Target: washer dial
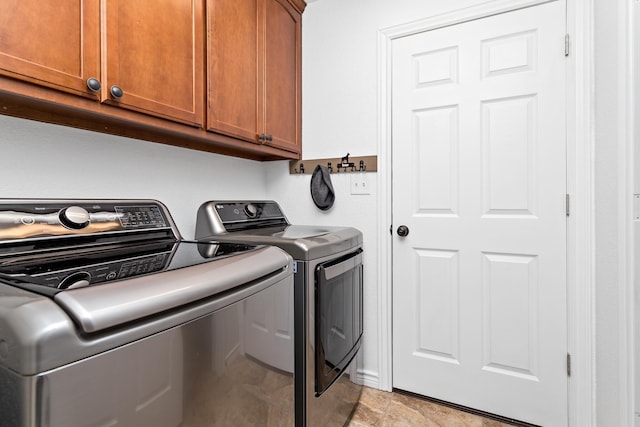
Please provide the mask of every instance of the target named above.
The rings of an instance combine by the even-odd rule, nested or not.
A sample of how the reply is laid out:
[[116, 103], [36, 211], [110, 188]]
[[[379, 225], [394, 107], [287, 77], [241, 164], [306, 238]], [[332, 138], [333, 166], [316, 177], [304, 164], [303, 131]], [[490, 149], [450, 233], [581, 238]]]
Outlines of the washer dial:
[[90, 218], [89, 214], [87, 210], [81, 207], [77, 206], [70, 206], [60, 211], [59, 216], [60, 222], [66, 227], [72, 229], [78, 230], [84, 228], [88, 226], [90, 222]]

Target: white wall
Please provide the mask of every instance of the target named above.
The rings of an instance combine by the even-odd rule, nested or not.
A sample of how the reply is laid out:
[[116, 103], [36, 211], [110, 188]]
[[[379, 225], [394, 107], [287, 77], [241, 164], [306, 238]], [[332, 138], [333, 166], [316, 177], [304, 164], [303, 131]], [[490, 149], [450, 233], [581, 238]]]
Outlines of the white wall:
[[377, 33], [381, 29], [483, 2], [479, 0], [319, 0], [308, 5], [303, 16], [303, 158], [341, 157], [348, 152], [354, 155], [377, 154]]
[[257, 162], [195, 151], [65, 127], [52, 125], [0, 115], [0, 198], [151, 198], [160, 200], [167, 205], [184, 238], [193, 238], [197, 208], [202, 202], [212, 199], [237, 198], [264, 198], [266, 194], [263, 165]]

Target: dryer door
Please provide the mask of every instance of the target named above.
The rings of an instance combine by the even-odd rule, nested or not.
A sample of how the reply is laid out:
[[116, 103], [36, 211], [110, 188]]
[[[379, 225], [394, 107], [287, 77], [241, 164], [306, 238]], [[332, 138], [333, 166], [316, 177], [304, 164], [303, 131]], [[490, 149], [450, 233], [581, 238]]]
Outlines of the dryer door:
[[342, 373], [356, 354], [359, 348], [363, 331], [362, 324], [362, 285], [363, 281], [362, 250], [357, 251], [339, 258], [318, 265], [315, 270], [315, 322], [316, 352], [315, 356], [316, 396], [320, 396]]

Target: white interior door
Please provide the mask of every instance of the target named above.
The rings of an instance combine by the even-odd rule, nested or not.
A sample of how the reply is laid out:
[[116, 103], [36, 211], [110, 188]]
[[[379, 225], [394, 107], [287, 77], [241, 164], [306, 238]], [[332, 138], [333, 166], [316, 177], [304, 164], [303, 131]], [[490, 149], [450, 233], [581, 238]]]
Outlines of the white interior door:
[[[545, 426], [567, 425], [566, 207], [565, 64], [565, 1], [558, 1], [471, 21], [394, 40], [392, 45], [393, 219], [393, 387], [500, 415]], [[408, 226], [409, 234], [402, 238], [396, 231], [399, 225]]]

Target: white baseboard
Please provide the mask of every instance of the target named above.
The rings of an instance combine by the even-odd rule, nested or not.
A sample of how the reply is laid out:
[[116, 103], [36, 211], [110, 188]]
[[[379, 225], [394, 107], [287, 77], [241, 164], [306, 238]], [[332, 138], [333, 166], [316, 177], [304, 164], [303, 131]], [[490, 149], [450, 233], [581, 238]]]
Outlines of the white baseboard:
[[380, 385], [379, 376], [377, 372], [368, 371], [364, 370], [358, 370], [356, 375], [357, 383], [371, 388], [380, 389]]

